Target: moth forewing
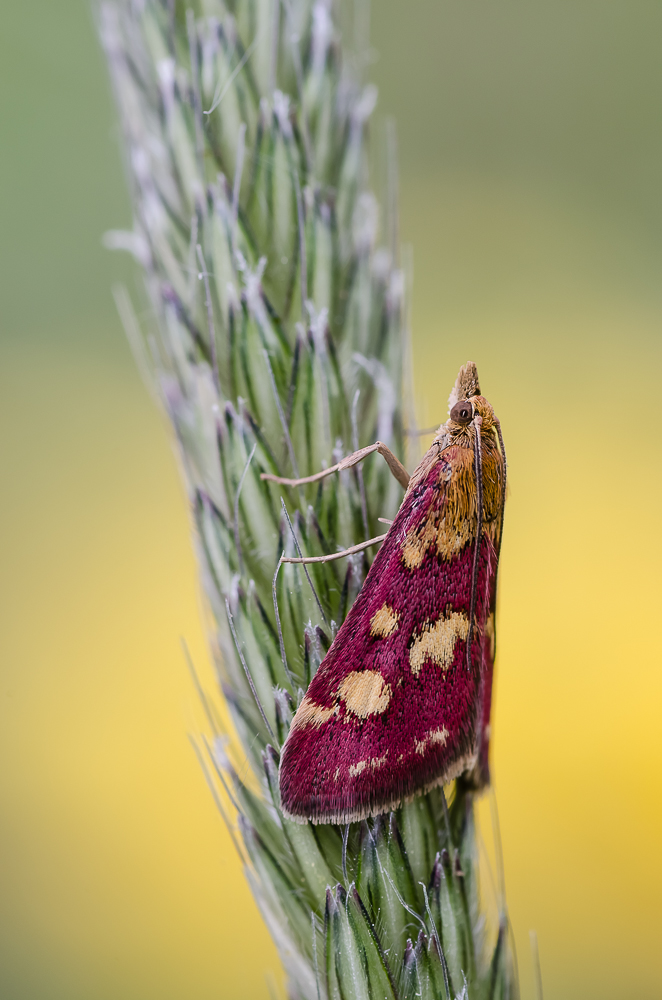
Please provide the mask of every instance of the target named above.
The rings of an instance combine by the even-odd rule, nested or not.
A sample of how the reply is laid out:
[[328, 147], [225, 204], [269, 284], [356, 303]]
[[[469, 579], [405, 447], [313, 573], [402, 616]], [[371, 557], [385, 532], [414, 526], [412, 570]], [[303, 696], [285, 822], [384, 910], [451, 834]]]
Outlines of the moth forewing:
[[497, 569], [505, 486], [505, 461], [498, 444], [494, 411], [480, 392], [475, 364], [462, 368], [451, 397], [450, 416], [409, 481], [402, 504], [371, 567], [363, 587], [317, 671], [295, 715], [281, 754], [280, 785], [282, 808], [292, 819], [320, 823], [351, 822], [385, 811], [436, 786], [468, 773], [476, 788], [488, 783], [489, 728], [494, 649], [494, 619]]

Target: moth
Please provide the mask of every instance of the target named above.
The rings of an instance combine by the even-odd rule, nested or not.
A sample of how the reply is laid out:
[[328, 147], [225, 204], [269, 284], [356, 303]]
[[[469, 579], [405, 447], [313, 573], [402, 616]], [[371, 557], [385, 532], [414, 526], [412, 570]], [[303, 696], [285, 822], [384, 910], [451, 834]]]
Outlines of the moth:
[[406, 489], [402, 504], [368, 573], [363, 586], [296, 711], [281, 753], [279, 776], [282, 809], [293, 821], [341, 824], [360, 820], [392, 809], [433, 787], [463, 776], [477, 790], [489, 783], [488, 759], [495, 634], [496, 579], [503, 524], [506, 484], [506, 464], [500, 425], [489, 402], [481, 395], [476, 366], [471, 362], [461, 368], [449, 401], [449, 417], [410, 479], [394, 454], [379, 443], [349, 457], [335, 467], [307, 480], [276, 480], [299, 484], [351, 466], [373, 451], [380, 451]]

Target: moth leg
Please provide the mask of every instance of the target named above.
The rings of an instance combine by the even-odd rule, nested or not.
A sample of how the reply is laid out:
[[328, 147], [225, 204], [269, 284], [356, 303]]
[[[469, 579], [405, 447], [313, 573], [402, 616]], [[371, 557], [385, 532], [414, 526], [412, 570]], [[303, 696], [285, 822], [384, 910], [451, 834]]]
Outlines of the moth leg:
[[410, 476], [399, 460], [389, 448], [378, 440], [372, 445], [355, 452], [329, 468], [311, 476], [295, 479], [280, 477], [267, 473], [261, 473], [261, 479], [289, 486], [296, 487], [316, 482], [330, 475], [352, 467], [356, 465], [371, 454], [377, 452], [385, 458], [390, 470], [398, 482], [406, 489], [409, 483]]
[[315, 563], [322, 563], [343, 558], [377, 544], [382, 542], [388, 537], [384, 534], [365, 541], [341, 551], [331, 554], [313, 557], [281, 557], [281, 562], [286, 563], [302, 564]]

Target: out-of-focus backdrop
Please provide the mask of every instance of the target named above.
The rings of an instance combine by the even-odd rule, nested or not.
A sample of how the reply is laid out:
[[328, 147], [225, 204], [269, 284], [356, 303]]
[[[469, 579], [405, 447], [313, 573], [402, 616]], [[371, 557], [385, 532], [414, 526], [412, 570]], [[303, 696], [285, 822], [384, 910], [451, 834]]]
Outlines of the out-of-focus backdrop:
[[[546, 1000], [652, 999], [662, 995], [662, 795], [659, 494], [662, 484], [658, 397], [662, 363], [662, 6], [649, 0], [376, 0], [372, 15], [373, 77], [380, 87], [380, 112], [395, 116], [399, 135], [403, 241], [414, 246], [413, 328], [417, 401], [422, 426], [444, 420], [447, 396], [459, 364], [473, 358], [503, 423], [511, 469], [502, 578], [494, 759], [508, 894], [525, 998], [534, 996], [528, 929], [538, 931]], [[0, 995], [8, 1000], [192, 1000], [266, 997], [277, 960], [187, 740], [201, 720], [179, 644], [184, 635], [207, 685], [212, 682], [201, 627], [185, 500], [163, 420], [140, 383], [110, 297], [114, 280], [132, 281], [130, 265], [100, 247], [103, 230], [130, 225], [112, 104], [87, 0], [23, 0], [0, 11], [0, 232], [1, 388]]]

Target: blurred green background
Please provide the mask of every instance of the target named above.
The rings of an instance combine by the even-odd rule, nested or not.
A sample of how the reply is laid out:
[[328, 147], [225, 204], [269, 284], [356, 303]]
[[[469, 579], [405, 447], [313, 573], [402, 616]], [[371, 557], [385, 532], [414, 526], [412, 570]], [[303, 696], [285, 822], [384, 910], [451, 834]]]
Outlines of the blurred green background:
[[[417, 398], [422, 425], [444, 419], [447, 395], [460, 363], [472, 358], [505, 429], [512, 483], [504, 545], [494, 751], [508, 894], [525, 998], [534, 996], [528, 930], [538, 930], [546, 1000], [657, 999], [662, 993], [662, 796], [659, 494], [662, 481], [656, 396], [662, 365], [662, 4], [640, 0], [376, 0], [372, 15], [373, 77], [380, 87], [380, 112], [394, 115], [399, 133], [403, 241], [414, 246], [413, 326]], [[0, 853], [0, 996], [12, 1000], [166, 1000], [270, 996], [266, 970], [279, 977], [277, 961], [186, 738], [202, 723], [179, 645], [185, 635], [208, 685], [211, 677], [201, 627], [185, 502], [165, 425], [139, 381], [111, 301], [112, 282], [132, 279], [130, 265], [100, 247], [103, 230], [130, 225], [112, 104], [87, 0], [23, 0], [0, 9], [0, 258], [2, 490], [1, 494]]]

